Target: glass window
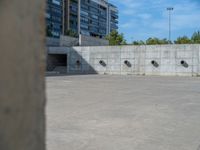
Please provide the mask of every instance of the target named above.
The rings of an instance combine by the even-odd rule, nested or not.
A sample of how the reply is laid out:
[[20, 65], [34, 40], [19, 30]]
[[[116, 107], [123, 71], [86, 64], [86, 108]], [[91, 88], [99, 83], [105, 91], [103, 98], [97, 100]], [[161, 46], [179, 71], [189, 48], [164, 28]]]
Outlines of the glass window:
[[52, 3], [59, 5], [61, 5], [61, 4], [60, 0], [52, 0]]

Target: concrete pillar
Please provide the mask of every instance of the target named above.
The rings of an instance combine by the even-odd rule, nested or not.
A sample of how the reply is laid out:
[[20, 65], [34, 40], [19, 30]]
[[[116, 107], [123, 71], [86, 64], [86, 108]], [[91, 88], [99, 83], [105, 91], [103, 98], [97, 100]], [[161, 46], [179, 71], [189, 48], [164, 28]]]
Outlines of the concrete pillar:
[[45, 84], [44, 76], [45, 66], [45, 53], [44, 40], [45, 29], [44, 12], [45, 0], [0, 0], [0, 23], [1, 21], [0, 30], [0, 150], [45, 150], [45, 116], [44, 118], [45, 94], [44, 90]]
[[69, 24], [70, 20], [70, 0], [63, 0], [63, 16], [62, 23], [63, 21], [63, 26], [62, 30], [64, 31], [62, 31], [63, 33], [61, 34], [66, 35], [67, 31], [70, 30], [70, 22]]

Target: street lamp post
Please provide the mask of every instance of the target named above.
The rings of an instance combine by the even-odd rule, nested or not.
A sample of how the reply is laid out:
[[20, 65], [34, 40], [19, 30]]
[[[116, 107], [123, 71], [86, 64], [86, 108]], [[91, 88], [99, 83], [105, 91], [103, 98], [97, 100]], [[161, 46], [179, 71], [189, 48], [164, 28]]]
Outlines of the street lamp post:
[[80, 21], [81, 15], [80, 16], [81, 11], [81, 0], [78, 0], [78, 23], [77, 21], [78, 25], [78, 36], [79, 40], [78, 45], [81, 45], [81, 32], [80, 28], [81, 20]]
[[169, 11], [169, 44], [172, 44], [170, 43], [171, 41], [171, 12], [175, 9], [173, 7], [169, 7], [168, 6], [167, 11]]

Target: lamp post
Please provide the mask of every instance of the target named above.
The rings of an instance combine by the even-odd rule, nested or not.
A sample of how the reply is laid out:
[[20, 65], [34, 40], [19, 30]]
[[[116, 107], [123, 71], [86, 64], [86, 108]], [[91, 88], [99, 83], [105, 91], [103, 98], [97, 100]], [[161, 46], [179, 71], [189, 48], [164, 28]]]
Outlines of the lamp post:
[[168, 7], [167, 10], [169, 13], [169, 44], [172, 44], [170, 43], [171, 41], [171, 12], [175, 9], [172, 7]]
[[79, 40], [78, 45], [81, 45], [81, 31], [80, 26], [81, 22], [80, 18], [81, 18], [80, 12], [81, 14], [81, 0], [78, 0], [78, 23], [77, 21], [78, 25], [78, 36]]

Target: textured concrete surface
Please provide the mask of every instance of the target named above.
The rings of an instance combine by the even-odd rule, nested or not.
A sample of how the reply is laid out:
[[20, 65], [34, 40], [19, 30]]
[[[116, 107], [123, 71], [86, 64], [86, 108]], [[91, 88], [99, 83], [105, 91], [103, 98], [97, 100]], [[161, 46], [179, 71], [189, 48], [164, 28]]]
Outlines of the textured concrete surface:
[[[149, 45], [145, 46], [110, 46], [88, 47], [74, 47], [70, 48], [62, 47], [48, 47], [48, 54], [56, 54], [58, 53], [63, 54], [67, 54], [69, 59], [67, 63], [68, 65], [66, 69], [69, 74], [78, 73], [76, 74], [85, 73], [93, 73], [95, 72], [99, 74], [118, 74], [150, 75], [162, 75], [169, 76], [167, 75], [176, 76], [196, 76], [200, 75], [200, 45]], [[78, 59], [82, 64], [78, 66], [76, 62]], [[104, 61], [105, 65], [100, 64], [100, 61]], [[183, 60], [186, 64], [180, 64]], [[125, 64], [125, 61], [127, 61], [129, 65]], [[156, 65], [152, 63], [153, 61]]]
[[81, 35], [80, 33], [79, 38], [79, 45], [82, 46], [108, 46], [109, 45], [109, 41], [104, 39], [98, 38], [85, 35]]
[[199, 150], [200, 146], [200, 96], [200, 79], [187, 77], [166, 77], [122, 76], [105, 76], [94, 75], [90, 76], [79, 76], [47, 77], [47, 93], [48, 97], [47, 114], [47, 144], [48, 150], [136, 150]]
[[109, 42], [107, 40], [93, 37], [81, 35], [78, 35], [81, 37], [77, 38], [72, 37], [68, 36], [64, 36], [62, 35], [61, 34], [60, 39], [47, 37], [46, 40], [46, 46], [51, 47], [71, 47], [80, 45], [81, 46], [108, 46], [109, 44]]
[[45, 0], [0, 0], [0, 23], [1, 21], [0, 30], [0, 150], [45, 150], [45, 118], [44, 114], [45, 100], [45, 93], [44, 88], [45, 82], [44, 78], [45, 68], [45, 50], [44, 43], [45, 27], [44, 29], [45, 22], [44, 18], [45, 6]]

